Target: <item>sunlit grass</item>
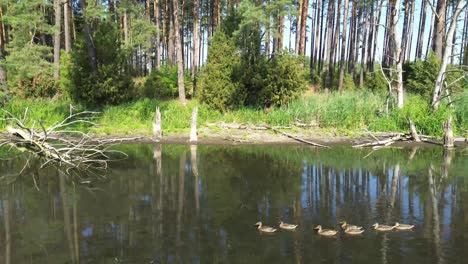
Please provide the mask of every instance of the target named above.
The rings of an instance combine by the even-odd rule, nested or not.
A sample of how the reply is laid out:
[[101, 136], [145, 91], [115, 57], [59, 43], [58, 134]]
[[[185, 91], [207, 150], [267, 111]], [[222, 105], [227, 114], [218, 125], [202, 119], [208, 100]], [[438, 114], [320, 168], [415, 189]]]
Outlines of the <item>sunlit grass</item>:
[[[195, 100], [188, 101], [187, 106], [183, 106], [176, 100], [169, 100], [163, 101], [144, 99], [126, 103], [116, 106], [107, 106], [100, 109], [92, 109], [100, 112], [99, 117], [96, 121], [99, 125], [90, 131], [99, 134], [126, 135], [150, 135], [156, 107], [160, 107], [162, 118], [162, 124], [165, 134], [189, 131], [191, 114], [194, 107], [199, 107], [198, 125], [202, 127], [210, 123], [233, 123], [257, 125], [265, 124], [277, 126], [290, 126], [296, 121], [308, 124], [312, 122], [321, 129], [325, 131], [332, 129], [342, 134], [350, 135], [368, 129], [372, 131], [395, 131], [406, 132], [408, 128], [408, 117], [414, 121], [420, 133], [429, 135], [442, 136], [442, 124], [452, 113], [456, 123], [456, 133], [462, 134], [466, 133], [468, 117], [467, 93], [458, 95], [455, 109], [442, 105], [438, 111], [432, 113], [429, 103], [417, 95], [406, 95], [404, 108], [400, 110], [393, 109], [389, 114], [385, 114], [385, 95], [377, 94], [370, 92], [355, 91], [341, 93], [333, 92], [312, 94], [279, 108], [267, 109], [247, 107], [224, 113], [211, 109], [206, 105], [200, 103]], [[15, 99], [4, 108], [18, 117], [22, 116], [27, 106], [29, 120], [40, 120], [47, 126], [60, 121], [69, 114], [70, 101], [30, 100], [21, 100]], [[75, 111], [85, 110], [81, 105], [74, 105]], [[6, 125], [5, 121], [0, 121], [0, 129], [4, 130]], [[80, 129], [87, 131], [86, 127]]]

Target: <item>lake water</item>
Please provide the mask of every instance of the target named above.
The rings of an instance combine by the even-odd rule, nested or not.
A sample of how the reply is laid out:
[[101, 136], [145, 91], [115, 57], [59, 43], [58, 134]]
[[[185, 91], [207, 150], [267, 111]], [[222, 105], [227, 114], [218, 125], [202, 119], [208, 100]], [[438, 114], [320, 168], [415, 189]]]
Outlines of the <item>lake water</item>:
[[[37, 162], [31, 161], [21, 177], [13, 176], [23, 168], [24, 159], [0, 160], [1, 191], [0, 196], [0, 263], [249, 263], [468, 263], [468, 151], [461, 149], [446, 151], [438, 147], [393, 148], [376, 150], [339, 147], [324, 150], [302, 146], [221, 146], [151, 145], [123, 145], [120, 149], [129, 154], [129, 159], [111, 163], [111, 169], [98, 181], [89, 181], [85, 178], [72, 180], [53, 168], [39, 170]], [[337, 223], [342, 220], [365, 227], [365, 232], [359, 236], [350, 236], [340, 232], [335, 238], [319, 236], [313, 229], [317, 224], [339, 230]], [[279, 220], [300, 225], [296, 232], [278, 230], [275, 234], [261, 234], [254, 224], [261, 220], [265, 225], [278, 226]], [[413, 231], [377, 232], [370, 226], [376, 222], [383, 224], [408, 223], [416, 225]]]

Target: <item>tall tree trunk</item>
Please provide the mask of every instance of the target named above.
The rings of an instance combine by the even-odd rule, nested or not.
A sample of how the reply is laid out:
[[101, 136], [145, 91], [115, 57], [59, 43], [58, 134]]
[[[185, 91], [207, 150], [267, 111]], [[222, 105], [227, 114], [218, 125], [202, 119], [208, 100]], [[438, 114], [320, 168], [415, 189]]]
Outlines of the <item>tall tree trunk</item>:
[[[465, 41], [461, 46], [461, 50], [460, 54], [459, 63], [461, 65], [468, 65], [468, 42]], [[465, 12], [464, 26], [463, 27], [462, 40], [464, 40], [468, 39], [468, 12]]]
[[303, 10], [302, 5], [302, 1], [299, 1], [299, 5], [297, 18], [296, 19], [296, 25], [295, 44], [295, 54], [298, 55], [300, 54], [300, 50], [301, 30], [302, 14], [301, 14]]
[[446, 16], [447, 4], [447, 0], [437, 0], [436, 13], [434, 23], [433, 38], [432, 49], [437, 57], [440, 59], [442, 58], [445, 43], [446, 33]]
[[160, 38], [160, 19], [159, 4], [159, 0], [154, 0], [153, 11], [153, 15], [156, 29], [155, 44], [155, 59], [154, 57], [155, 63], [155, 68], [159, 68], [160, 66], [161, 49]]
[[357, 81], [358, 73], [358, 65], [357, 65], [359, 58], [359, 51], [360, 47], [359, 42], [360, 44], [360, 38], [362, 34], [363, 30], [361, 23], [361, 22], [363, 15], [363, 7], [359, 7], [358, 12], [358, 17], [357, 15], [355, 24], [357, 27], [355, 38], [354, 48], [353, 53], [353, 59], [354, 65], [352, 71], [353, 79]]
[[129, 45], [129, 32], [128, 21], [128, 17], [127, 10], [124, 10], [123, 17], [123, 26], [124, 32], [123, 30], [124, 36], [124, 41], [125, 45]]
[[302, 0], [302, 5], [300, 29], [300, 34], [299, 53], [301, 55], [305, 55], [306, 47], [306, 30], [307, 26], [308, 10], [308, 6], [309, 0]]
[[348, 72], [351, 73], [354, 71], [354, 64], [355, 44], [355, 37], [356, 33], [355, 32], [357, 27], [356, 22], [357, 1], [355, 0], [356, 1], [352, 1], [351, 19], [351, 23], [349, 35], [349, 39], [348, 60]]
[[341, 91], [343, 87], [344, 76], [345, 68], [346, 47], [346, 37], [347, 31], [346, 33], [347, 28], [348, 12], [349, 4], [349, 0], [343, 0], [345, 1], [344, 5], [343, 16], [343, 25], [342, 42], [341, 51], [340, 68], [340, 72], [338, 86], [338, 90]]
[[365, 7], [363, 12], [365, 12], [363, 16], [363, 25], [364, 29], [362, 31], [362, 35], [361, 54], [361, 59], [359, 81], [359, 85], [360, 87], [364, 87], [364, 79], [366, 67], [365, 68], [366, 58], [367, 32], [368, 24], [367, 17], [368, 19], [367, 8], [368, 7]]
[[54, 34], [54, 49], [53, 47], [54, 53], [54, 71], [53, 76], [54, 80], [58, 80], [59, 79], [60, 57], [60, 53], [61, 33], [60, 35], [61, 29], [61, 0], [54, 0], [55, 20], [55, 30], [56, 30]]
[[4, 64], [5, 56], [6, 38], [5, 27], [3, 21], [3, 10], [0, 3], [0, 91], [2, 91], [5, 93], [9, 92], [8, 91], [7, 82], [7, 72]]
[[332, 52], [333, 64], [331, 64], [331, 75], [333, 80], [333, 77], [336, 65], [336, 58], [338, 53], [337, 51], [339, 48], [339, 43], [338, 43], [340, 28], [341, 6], [341, 0], [338, 0], [337, 12], [335, 26], [335, 30], [333, 39]]
[[393, 49], [392, 47], [393, 53], [393, 58], [396, 62], [397, 79], [395, 85], [395, 89], [397, 92], [397, 107], [401, 109], [404, 103], [403, 84], [402, 68], [403, 60], [403, 56], [401, 46], [399, 39], [398, 28], [400, 0], [395, 0], [394, 3], [395, 8], [393, 9], [392, 16], [392, 35]]
[[321, 71], [322, 73], [324, 59], [325, 53], [324, 35], [327, 33], [323, 34], [324, 33], [323, 30], [324, 29], [323, 22], [325, 6], [325, 0], [322, 0], [320, 22], [320, 27], [319, 25], [320, 31], [320, 35], [319, 56], [318, 71], [317, 71], [320, 76]]
[[284, 15], [280, 13], [279, 18], [279, 24], [278, 35], [279, 33], [278, 40], [278, 47], [281, 52], [283, 50], [284, 36], [284, 24], [285, 18], [284, 20]]
[[380, 22], [381, 14], [382, 12], [383, 0], [381, 0], [379, 6], [379, 10], [376, 18], [374, 38], [375, 39], [374, 42], [372, 54], [371, 68], [369, 69], [372, 71], [374, 70], [374, 66], [375, 58], [377, 47], [377, 39], [379, 34]]
[[433, 95], [432, 104], [433, 110], [437, 110], [440, 103], [442, 88], [443, 83], [445, 78], [445, 74], [449, 58], [452, 52], [453, 45], [452, 43], [455, 33], [457, 25], [457, 19], [461, 12], [466, 6], [465, 0], [458, 0], [458, 3], [450, 24], [449, 30], [447, 34], [447, 42], [446, 40], [447, 45], [445, 48], [441, 62], [441, 67], [438, 74], [435, 85]]
[[[429, 54], [429, 51], [433, 49], [429, 48], [432, 46], [433, 38], [433, 26], [429, 27], [429, 33], [428, 40], [427, 44], [425, 57], [427, 58]], [[433, 25], [433, 22], [435, 18], [435, 13], [433, 12], [431, 12], [431, 18], [430, 25]], [[433, 1], [431, 0], [426, 0], [429, 1]]]
[[198, 0], [194, 0], [193, 5], [194, 3], [193, 12], [193, 48], [192, 75], [193, 81], [192, 92], [192, 96], [194, 96], [194, 92], [196, 91], [196, 87], [198, 68], [198, 63], [199, 59], [198, 55], [199, 51], [198, 50], [199, 46], [198, 41], [199, 43], [198, 22], [198, 14], [199, 2]]
[[333, 23], [334, 11], [335, 7], [334, 5], [334, 1], [328, 1], [327, 22], [328, 33], [327, 40], [327, 54], [325, 70], [326, 71], [325, 84], [325, 88], [327, 89], [331, 88], [331, 65], [330, 67], [332, 60], [332, 53], [333, 27]]
[[402, 53], [403, 62], [407, 61], [406, 60], [406, 49], [409, 39], [407, 33], [408, 35], [409, 29], [409, 24], [411, 4], [411, 0], [404, 0], [404, 19], [402, 31], [402, 36], [406, 36], [403, 38], [402, 39], [402, 44], [401, 42], [402, 48], [402, 49], [403, 55]]
[[174, 29], [176, 52], [177, 57], [178, 79], [178, 83], [179, 99], [183, 106], [187, 105], [186, 104], [185, 94], [184, 79], [184, 69], [182, 51], [182, 44], [179, 30], [179, 20], [178, 16], [179, 16], [178, 12], [179, 8], [178, 0], [174, 0], [173, 3], [173, 11]]
[[413, 35], [414, 20], [415, 6], [415, 1], [417, 0], [411, 0], [409, 25], [408, 28], [407, 35], [406, 50], [406, 60], [410, 60], [411, 58], [412, 39]]
[[373, 26], [377, 23], [375, 23], [374, 8], [374, 3], [372, 3], [370, 7], [370, 12], [369, 23], [367, 26], [369, 33], [367, 39], [367, 56], [366, 67], [368, 71], [372, 72], [373, 71], [373, 67], [372, 60], [373, 62], [372, 53], [372, 47], [373, 41], [378, 42], [376, 41], [377, 37], [374, 41], [374, 31], [375, 27]]
[[69, 0], [66, 0], [64, 3], [63, 7], [64, 13], [64, 38], [65, 48], [65, 52], [68, 53], [71, 51], [71, 43], [70, 32], [70, 28], [69, 21], [70, 23], [69, 6]]
[[320, 20], [321, 16], [321, 0], [317, 0], [315, 22], [315, 34], [314, 41], [315, 43], [313, 52], [314, 54], [314, 64], [311, 70], [313, 70], [318, 76], [320, 71], [316, 68], [321, 58], [320, 54], [319, 53], [321, 42], [320, 36], [321, 28]]
[[[87, 49], [89, 62], [92, 72], [97, 72], [97, 60], [95, 48], [93, 38], [92, 31], [89, 25], [86, 20], [85, 18], [83, 21], [83, 28], [84, 30]], [[80, 4], [81, 12], [84, 13], [87, 3], [86, 5], [86, 0], [80, 0], [79, 2]]]
[[315, 49], [315, 30], [316, 26], [315, 21], [317, 8], [316, 5], [317, 0], [315, 0], [315, 4], [312, 4], [312, 9], [313, 7], [311, 21], [310, 40], [310, 53], [311, 51], [310, 60], [310, 65], [309, 69], [312, 77], [314, 73], [316, 54], [314, 53]]
[[430, 1], [428, 0], [422, 0], [421, 6], [420, 19], [418, 34], [417, 44], [416, 51], [416, 58], [421, 59], [422, 57], [423, 44], [424, 40], [424, 34], [426, 21], [426, 17], [427, 11], [426, 13], [427, 5], [427, 1]]
[[[264, 42], [265, 48], [265, 55], [268, 59], [270, 55], [270, 37], [271, 27], [270, 29], [271, 23], [271, 19], [268, 15], [265, 25], [265, 44]], [[265, 3], [265, 8], [268, 9], [269, 1], [270, 0], [266, 0]]]

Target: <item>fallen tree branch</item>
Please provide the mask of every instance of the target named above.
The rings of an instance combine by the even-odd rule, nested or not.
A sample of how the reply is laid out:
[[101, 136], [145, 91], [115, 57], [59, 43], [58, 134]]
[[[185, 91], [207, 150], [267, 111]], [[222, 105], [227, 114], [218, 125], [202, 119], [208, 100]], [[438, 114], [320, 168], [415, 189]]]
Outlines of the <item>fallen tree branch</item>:
[[11, 123], [7, 127], [8, 137], [0, 141], [0, 146], [5, 145], [9, 145], [18, 149], [23, 152], [27, 152], [40, 158], [42, 163], [41, 168], [51, 164], [59, 166], [65, 165], [67, 174], [74, 169], [83, 171], [94, 170], [102, 171], [108, 168], [108, 161], [112, 161], [112, 156], [116, 154], [122, 155], [126, 157], [125, 153], [110, 149], [115, 143], [124, 141], [129, 139], [113, 139], [95, 140], [88, 134], [80, 131], [66, 130], [78, 124], [96, 125], [91, 120], [95, 119], [96, 112], [84, 111], [86, 112], [73, 113], [71, 107], [69, 116], [62, 121], [54, 124], [47, 128], [39, 120], [40, 129], [36, 130], [35, 127], [36, 121], [30, 126], [26, 125], [28, 111], [27, 107], [21, 120], [5, 110], [7, 117], [2, 119]]
[[319, 147], [328, 148], [330, 147], [323, 145], [313, 142], [302, 139], [292, 135], [279, 130], [273, 127], [265, 125], [265, 127], [275, 132], [293, 139], [300, 142], [311, 145]]

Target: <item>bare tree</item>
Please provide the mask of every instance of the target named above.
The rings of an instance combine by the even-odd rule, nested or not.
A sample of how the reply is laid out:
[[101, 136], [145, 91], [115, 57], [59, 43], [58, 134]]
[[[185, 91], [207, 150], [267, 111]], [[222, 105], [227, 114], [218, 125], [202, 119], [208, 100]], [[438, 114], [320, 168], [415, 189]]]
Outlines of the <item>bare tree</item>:
[[452, 17], [449, 30], [447, 34], [447, 44], [444, 51], [441, 62], [441, 65], [436, 81], [433, 94], [432, 105], [433, 110], [437, 110], [440, 103], [442, 88], [445, 78], [446, 70], [449, 58], [452, 53], [453, 44], [453, 40], [455, 32], [457, 25], [457, 19], [461, 12], [466, 6], [465, 0], [459, 0], [455, 11]]

